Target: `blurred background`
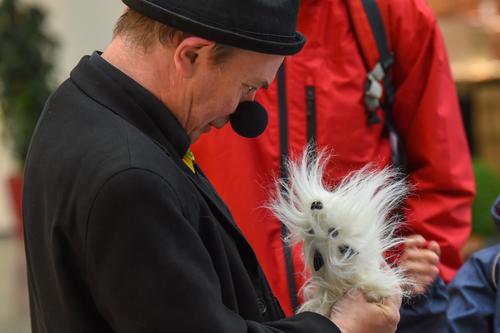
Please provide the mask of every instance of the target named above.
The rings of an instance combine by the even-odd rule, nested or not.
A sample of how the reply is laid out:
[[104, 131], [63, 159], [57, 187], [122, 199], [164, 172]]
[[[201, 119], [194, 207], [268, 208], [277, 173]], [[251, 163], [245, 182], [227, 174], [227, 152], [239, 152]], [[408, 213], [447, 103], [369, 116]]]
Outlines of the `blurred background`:
[[[120, 0], [0, 0], [0, 333], [30, 333], [25, 264], [19, 215], [23, 160], [34, 124], [46, 98], [57, 85], [68, 77], [70, 71], [84, 54], [103, 49], [111, 37], [112, 26], [124, 8]], [[478, 194], [474, 204], [473, 221], [473, 233], [464, 250], [464, 258], [473, 251], [499, 241], [489, 213], [489, 208], [500, 191], [500, 0], [428, 0], [438, 19], [447, 45], [450, 61], [460, 98], [463, 116], [471, 151], [473, 155]]]

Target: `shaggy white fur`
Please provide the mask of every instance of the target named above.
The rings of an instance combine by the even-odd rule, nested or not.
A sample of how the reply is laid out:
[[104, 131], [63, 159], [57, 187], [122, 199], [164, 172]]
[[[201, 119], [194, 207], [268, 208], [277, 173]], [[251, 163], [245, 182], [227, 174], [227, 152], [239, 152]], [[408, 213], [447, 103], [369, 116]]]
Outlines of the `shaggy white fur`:
[[357, 289], [362, 290], [370, 301], [379, 302], [384, 298], [399, 292], [403, 284], [407, 283], [401, 270], [386, 263], [384, 256], [384, 252], [402, 243], [402, 239], [393, 236], [399, 221], [396, 214], [391, 214], [407, 194], [407, 185], [396, 172], [386, 169], [379, 171], [370, 171], [368, 166], [350, 175], [334, 188], [323, 183], [323, 171], [328, 160], [321, 151], [316, 158], [307, 148], [300, 161], [288, 163], [289, 179], [278, 181], [277, 194], [270, 206], [274, 213], [290, 231], [290, 241], [294, 243], [303, 243], [303, 252], [306, 268], [311, 270], [312, 276], [303, 286], [304, 302], [298, 312], [311, 311], [328, 316], [337, 301], [350, 290]]

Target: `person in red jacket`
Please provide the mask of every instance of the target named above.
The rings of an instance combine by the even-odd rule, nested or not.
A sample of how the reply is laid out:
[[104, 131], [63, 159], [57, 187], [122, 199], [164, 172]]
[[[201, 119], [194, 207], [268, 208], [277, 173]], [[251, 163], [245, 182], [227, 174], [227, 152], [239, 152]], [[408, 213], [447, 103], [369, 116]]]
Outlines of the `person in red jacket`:
[[[369, 163], [381, 168], [391, 164], [391, 145], [383, 123], [369, 125], [364, 101], [365, 85], [367, 73], [349, 14], [346, 0], [302, 0], [299, 28], [309, 39], [302, 53], [287, 59], [275, 82], [268, 89], [257, 94], [257, 99], [269, 111], [269, 125], [264, 134], [255, 139], [240, 138], [228, 127], [205, 136], [193, 149], [197, 161], [231, 209], [238, 224], [255, 250], [274, 291], [287, 314], [293, 313], [293, 295], [303, 283], [303, 269], [299, 248], [293, 248], [294, 279], [288, 279], [281, 225], [264, 207], [272, 191], [275, 178], [281, 176], [282, 156], [297, 156], [312, 139], [319, 148], [326, 147], [333, 151], [334, 157], [327, 168], [327, 177], [334, 182]], [[460, 248], [468, 237], [471, 225], [471, 209], [475, 188], [469, 152], [464, 132], [454, 83], [451, 76], [445, 47], [435, 18], [424, 0], [378, 0], [389, 42], [395, 58], [391, 76], [395, 89], [392, 116], [405, 152], [407, 177], [412, 186], [412, 195], [407, 199], [404, 212], [407, 223], [406, 233], [410, 238], [400, 261], [426, 286], [430, 284], [429, 264], [425, 269], [414, 258], [434, 264], [435, 257], [429, 251], [440, 255], [439, 276], [448, 283], [462, 263]], [[425, 327], [437, 333], [444, 325], [447, 296], [441, 280], [429, 286], [427, 296], [414, 300], [403, 309], [400, 331], [409, 332], [417, 322], [416, 333]], [[440, 321], [428, 314], [426, 324], [419, 307], [427, 308], [429, 313], [440, 313]], [[435, 241], [428, 250], [423, 248], [427, 240]], [[250, 85], [249, 93], [256, 93]]]

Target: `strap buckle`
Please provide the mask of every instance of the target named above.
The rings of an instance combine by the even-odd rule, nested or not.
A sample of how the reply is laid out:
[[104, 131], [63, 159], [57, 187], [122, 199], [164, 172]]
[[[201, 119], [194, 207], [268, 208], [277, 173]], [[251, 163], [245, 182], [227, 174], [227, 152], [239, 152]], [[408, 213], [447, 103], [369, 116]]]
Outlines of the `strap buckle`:
[[365, 85], [365, 92], [364, 101], [368, 111], [368, 121], [370, 125], [377, 124], [381, 123], [380, 117], [376, 114], [377, 110], [381, 107], [381, 102], [383, 95], [384, 91], [382, 83], [381, 83], [385, 76], [385, 72], [382, 65], [379, 61], [375, 66], [367, 75], [367, 79]]

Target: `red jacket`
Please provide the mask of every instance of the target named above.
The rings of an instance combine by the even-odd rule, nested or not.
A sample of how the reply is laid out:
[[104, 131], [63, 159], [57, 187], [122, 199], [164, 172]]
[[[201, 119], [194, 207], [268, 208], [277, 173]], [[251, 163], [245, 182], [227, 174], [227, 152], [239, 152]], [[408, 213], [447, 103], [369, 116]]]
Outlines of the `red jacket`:
[[[390, 45], [395, 55], [392, 77], [396, 92], [393, 114], [394, 123], [402, 138], [407, 156], [407, 169], [413, 190], [406, 203], [406, 216], [408, 223], [408, 233], [419, 233], [429, 240], [437, 240], [442, 249], [441, 276], [449, 282], [462, 263], [459, 251], [469, 234], [471, 223], [471, 207], [475, 187], [468, 148], [464, 132], [454, 83], [451, 76], [444, 44], [436, 21], [424, 0], [379, 1], [386, 27]], [[307, 141], [307, 105], [313, 96], [306, 97], [306, 87], [314, 87], [316, 116], [316, 139], [319, 147], [329, 147], [335, 155], [328, 167], [328, 178], [334, 181], [371, 161], [381, 168], [391, 162], [390, 146], [382, 124], [369, 126], [363, 101], [366, 72], [349, 19], [345, 0], [303, 0], [299, 20], [299, 29], [308, 37], [308, 43], [302, 52], [286, 60], [286, 91], [288, 114], [288, 139], [291, 156], [301, 152]], [[213, 131], [200, 140], [193, 148], [197, 161], [231, 209], [235, 219], [253, 247], [260, 261], [274, 291], [287, 314], [291, 314], [291, 307], [279, 224], [264, 207], [273, 189], [273, 179], [279, 175], [280, 153], [280, 138], [277, 86], [275, 82], [269, 89], [259, 93], [258, 99], [269, 110], [269, 126], [265, 133], [257, 139], [240, 138], [227, 126], [219, 131]], [[294, 250], [298, 286], [303, 282], [299, 248]]]

